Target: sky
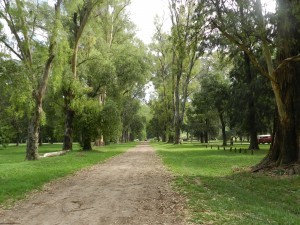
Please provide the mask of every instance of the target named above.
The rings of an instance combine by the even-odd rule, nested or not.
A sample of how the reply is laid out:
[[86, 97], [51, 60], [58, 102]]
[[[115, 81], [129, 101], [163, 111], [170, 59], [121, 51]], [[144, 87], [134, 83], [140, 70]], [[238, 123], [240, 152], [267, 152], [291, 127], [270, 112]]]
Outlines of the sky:
[[167, 27], [170, 26], [169, 12], [168, 5], [168, 0], [131, 0], [131, 4], [129, 7], [130, 16], [132, 20], [137, 26], [138, 31], [137, 33], [137, 37], [141, 39], [145, 44], [149, 44], [154, 33], [155, 28], [154, 23], [154, 19], [157, 14], [160, 18], [164, 18], [165, 30], [167, 30]]
[[[141, 39], [146, 44], [150, 43], [155, 30], [154, 23], [154, 19], [157, 14], [160, 18], [164, 18], [165, 30], [166, 32], [170, 26], [171, 22], [170, 23], [168, 4], [168, 0], [131, 0], [131, 4], [129, 7], [130, 15], [132, 20], [137, 26], [138, 31], [136, 36]], [[275, 0], [262, 0], [262, 4], [270, 11], [275, 11]]]

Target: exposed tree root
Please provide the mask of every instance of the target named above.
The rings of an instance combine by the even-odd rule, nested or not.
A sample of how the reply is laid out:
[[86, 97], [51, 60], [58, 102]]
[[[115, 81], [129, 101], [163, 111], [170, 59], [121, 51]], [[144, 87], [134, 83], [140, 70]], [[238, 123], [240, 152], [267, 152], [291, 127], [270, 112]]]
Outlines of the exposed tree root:
[[254, 167], [252, 167], [251, 172], [259, 172], [266, 173], [274, 175], [300, 175], [300, 164], [298, 163], [291, 164], [287, 165], [278, 166], [274, 163], [270, 163], [262, 163]]

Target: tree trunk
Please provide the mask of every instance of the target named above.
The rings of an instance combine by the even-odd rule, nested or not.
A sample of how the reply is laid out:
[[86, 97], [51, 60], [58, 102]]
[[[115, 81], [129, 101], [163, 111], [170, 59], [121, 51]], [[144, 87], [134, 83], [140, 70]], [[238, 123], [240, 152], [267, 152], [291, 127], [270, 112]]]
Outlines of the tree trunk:
[[70, 107], [70, 105], [68, 105], [66, 106], [65, 115], [65, 128], [63, 144], [63, 150], [72, 150], [73, 136], [73, 124], [75, 113]]
[[221, 124], [222, 136], [223, 142], [223, 146], [227, 146], [227, 142], [226, 131], [226, 126], [223, 116], [223, 112], [219, 112], [219, 116]]
[[29, 123], [28, 130], [28, 135], [26, 151], [26, 160], [36, 160], [39, 158], [38, 151], [39, 132], [41, 116], [42, 112], [42, 104], [43, 98], [45, 94], [48, 83], [49, 75], [52, 64], [54, 57], [54, 49], [57, 43], [56, 41], [58, 30], [58, 22], [60, 18], [60, 10], [61, 0], [57, 0], [55, 7], [55, 19], [54, 23], [55, 25], [53, 28], [49, 46], [48, 51], [48, 58], [45, 64], [43, 74], [40, 81], [38, 85], [38, 89], [34, 90], [35, 108]]
[[36, 100], [36, 104], [34, 112], [33, 112], [29, 123], [28, 130], [27, 144], [26, 151], [26, 160], [38, 160], [39, 156], [38, 152], [39, 134], [39, 130], [40, 122], [42, 111], [42, 103], [41, 98], [39, 102], [39, 100]]
[[180, 142], [180, 137], [181, 125], [180, 108], [180, 95], [179, 91], [180, 85], [180, 80], [181, 74], [179, 75], [177, 75], [177, 77], [174, 92], [174, 144], [179, 144]]
[[[277, 89], [273, 89], [275, 95], [279, 95], [282, 101], [285, 110], [283, 112], [278, 108], [272, 145], [271, 146], [270, 151], [266, 158], [258, 165], [258, 169], [267, 166], [291, 166], [295, 163], [300, 163], [300, 91], [299, 87], [300, 81], [300, 63], [296, 61], [291, 60], [286, 62], [283, 66], [276, 70]], [[296, 0], [287, 1], [283, 0], [278, 0], [279, 5], [278, 18], [278, 53], [277, 58], [279, 62], [295, 56], [299, 54], [300, 44], [300, 29], [299, 31], [300, 23], [299, 15], [300, 13], [300, 3]]]
[[88, 135], [83, 134], [82, 139], [82, 145], [83, 151], [88, 151], [92, 150], [91, 139], [92, 138]]
[[251, 69], [251, 62], [249, 57], [244, 51], [244, 55], [245, 71], [248, 89], [248, 96], [247, 94], [248, 104], [247, 123], [248, 133], [250, 137], [250, 144], [248, 148], [249, 149], [259, 149], [259, 147], [257, 139], [257, 135], [256, 114], [255, 104], [254, 97], [254, 82], [253, 75]]

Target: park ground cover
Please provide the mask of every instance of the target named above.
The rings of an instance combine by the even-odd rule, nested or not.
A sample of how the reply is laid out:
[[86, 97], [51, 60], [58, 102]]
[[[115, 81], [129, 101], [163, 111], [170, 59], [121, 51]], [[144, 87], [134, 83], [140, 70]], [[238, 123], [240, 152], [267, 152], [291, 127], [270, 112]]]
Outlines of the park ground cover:
[[[185, 143], [181, 145], [174, 145], [158, 143], [151, 144], [162, 158], [165, 165], [176, 174], [176, 178], [174, 184], [176, 188], [188, 198], [188, 206], [191, 212], [192, 221], [198, 224], [269, 224], [299, 224], [300, 218], [300, 177], [281, 175], [280, 170], [276, 174], [249, 173], [249, 167], [255, 165], [266, 155], [269, 145], [261, 145], [261, 150], [255, 151], [253, 156], [249, 150], [248, 153], [236, 151], [223, 150], [223, 148], [212, 147], [196, 143]], [[238, 148], [246, 149], [248, 145], [234, 145], [233, 148]]]
[[[10, 146], [0, 149], [0, 204], [4, 207], [8, 207], [16, 201], [25, 197], [31, 191], [40, 189], [44, 184], [50, 181], [73, 173], [81, 169], [103, 161], [107, 159], [123, 152], [136, 145], [135, 143], [129, 143], [127, 144], [113, 144], [108, 146], [95, 148], [93, 151], [80, 151], [80, 147], [77, 145], [74, 146], [74, 150], [62, 156], [45, 158], [35, 161], [25, 161], [25, 146]], [[38, 149], [40, 154], [57, 151], [61, 150], [62, 144], [45, 144]]]

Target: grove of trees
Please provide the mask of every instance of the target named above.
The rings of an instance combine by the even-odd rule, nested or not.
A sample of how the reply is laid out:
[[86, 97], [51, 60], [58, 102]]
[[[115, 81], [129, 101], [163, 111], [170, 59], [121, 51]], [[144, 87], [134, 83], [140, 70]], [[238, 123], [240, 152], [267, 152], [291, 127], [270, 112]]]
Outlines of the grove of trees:
[[[275, 11], [268, 10], [267, 5], [262, 5], [261, 0], [221, 0], [197, 1], [189, 0], [181, 1], [169, 0], [169, 5], [172, 22], [171, 33], [162, 33], [160, 22], [156, 24], [157, 29], [153, 41], [152, 47], [156, 60], [155, 64], [156, 72], [152, 78], [158, 96], [149, 103], [153, 113], [153, 118], [149, 125], [148, 130], [159, 139], [170, 142], [178, 143], [178, 127], [204, 142], [219, 135], [223, 140], [223, 145], [227, 145], [228, 137], [248, 137], [250, 142], [249, 149], [259, 149], [256, 136], [260, 133], [272, 133], [273, 141], [269, 153], [265, 158], [254, 170], [259, 170], [267, 167], [282, 166], [292, 167], [300, 161], [299, 102], [299, 63], [300, 59], [299, 36], [299, 15], [300, 5], [299, 1], [289, 1], [277, 0]], [[194, 54], [189, 53], [194, 45]]]
[[1, 109], [0, 114], [1, 138], [3, 142], [26, 142], [26, 160], [38, 160], [38, 145], [46, 141], [63, 141], [63, 150], [72, 150], [72, 144], [74, 140], [81, 142], [83, 150], [92, 150], [91, 143], [104, 144], [121, 141], [129, 141], [142, 136], [142, 132], [146, 122], [144, 117], [139, 114], [141, 100], [144, 96], [144, 86], [148, 80], [150, 59], [146, 46], [136, 37], [134, 24], [130, 21], [127, 8], [130, 2], [126, 0], [87, 0], [67, 1], [57, 0], [53, 6], [44, 1], [3, 0], [0, 6], [1, 38], [1, 62], [0, 66], [1, 74]]
[[[127, 9], [131, 0], [56, 0], [53, 6], [44, 1], [20, 0], [2, 0], [0, 6], [0, 82], [0, 130], [1, 144], [8, 140], [18, 143], [27, 141], [26, 160], [38, 160], [38, 145], [45, 141], [63, 141], [63, 150], [72, 150], [73, 140], [79, 141], [85, 151], [92, 149], [92, 142], [98, 145], [121, 141], [125, 142], [146, 137], [144, 131], [147, 122], [147, 136], [166, 142], [177, 144], [181, 143], [183, 132], [204, 142], [220, 137], [223, 141], [223, 145], [227, 145], [230, 138], [249, 138], [249, 149], [259, 149], [257, 134], [272, 133], [273, 141], [268, 154], [254, 170], [259, 170], [267, 167], [284, 166], [292, 167], [300, 162], [300, 90], [297, 86], [300, 80], [300, 29], [300, 2], [296, 0], [277, 0], [275, 11], [270, 10], [259, 0], [168, 0], [171, 25], [170, 32], [164, 30], [163, 22], [156, 18], [152, 43], [147, 46], [135, 36], [135, 26], [130, 20]], [[155, 95], [146, 105], [141, 101], [145, 96], [145, 86], [151, 81], [155, 88]], [[148, 124], [145, 114], [145, 107], [150, 109], [152, 116]]]

